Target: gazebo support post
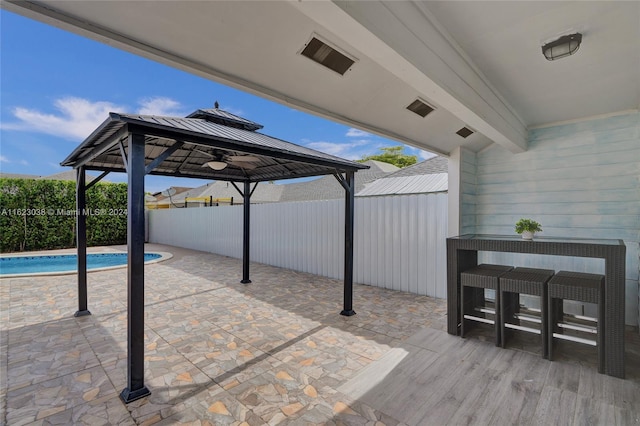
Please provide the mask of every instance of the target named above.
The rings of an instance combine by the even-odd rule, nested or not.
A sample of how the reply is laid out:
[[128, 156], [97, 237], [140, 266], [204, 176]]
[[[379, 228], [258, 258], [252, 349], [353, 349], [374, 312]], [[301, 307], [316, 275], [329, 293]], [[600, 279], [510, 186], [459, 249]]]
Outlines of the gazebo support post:
[[344, 180], [345, 194], [345, 231], [344, 276], [344, 294], [343, 309], [340, 314], [346, 316], [352, 316], [357, 313], [353, 310], [353, 248], [354, 230], [355, 182], [354, 177], [355, 175], [353, 171], [347, 171]]
[[250, 199], [259, 182], [255, 182], [253, 189], [251, 189], [249, 181], [245, 181], [243, 191], [239, 189], [235, 182], [231, 182], [231, 183], [237, 191], [243, 198], [243, 276], [241, 283], [246, 284], [251, 283], [250, 277]]
[[86, 174], [85, 167], [81, 166], [76, 169], [76, 232], [78, 283], [78, 311], [73, 315], [76, 317], [85, 316], [91, 314], [88, 308], [87, 277], [87, 262], [86, 217], [85, 213], [86, 207]]
[[145, 238], [144, 215], [145, 142], [145, 137], [141, 134], [129, 134], [128, 145], [128, 193], [127, 197], [128, 205], [127, 233], [128, 255], [128, 340], [127, 387], [121, 392], [120, 397], [126, 404], [146, 396], [151, 393], [144, 384], [144, 242]]
[[243, 277], [240, 283], [246, 284], [251, 283], [250, 276], [250, 199], [252, 192], [250, 189], [250, 182], [246, 181], [244, 182], [243, 201]]

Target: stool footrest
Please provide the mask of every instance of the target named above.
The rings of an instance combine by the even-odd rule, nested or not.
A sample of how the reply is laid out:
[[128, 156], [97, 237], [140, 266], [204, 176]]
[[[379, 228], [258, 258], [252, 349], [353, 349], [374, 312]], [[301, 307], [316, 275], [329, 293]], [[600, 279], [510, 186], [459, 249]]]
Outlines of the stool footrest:
[[542, 323], [542, 319], [540, 317], [536, 317], [536, 316], [519, 313], [520, 314], [514, 314], [514, 318], [519, 320], [522, 321], [540, 324]]
[[488, 324], [495, 324], [495, 321], [490, 319], [483, 318], [470, 315], [464, 315], [464, 318], [467, 319]]
[[506, 329], [507, 328], [518, 330], [531, 333], [540, 335], [542, 330], [529, 327], [522, 326], [516, 325], [515, 324], [505, 323], [504, 325]]
[[482, 313], [486, 313], [490, 314], [495, 315], [496, 312], [495, 309], [486, 307], [476, 307], [475, 306], [474, 311]]
[[572, 314], [564, 313], [564, 316], [574, 318], [578, 320], [587, 321], [597, 323], [598, 321], [598, 319], [593, 317], [590, 317], [582, 315]]
[[558, 323], [557, 325], [561, 328], [588, 333], [593, 334], [597, 334], [597, 329], [596, 327], [563, 322], [565, 323]]
[[582, 338], [570, 335], [566, 335], [557, 333], [553, 333], [553, 337], [556, 338], [562, 339], [589, 345], [594, 347], [597, 346], [597, 342], [593, 340], [587, 339]]

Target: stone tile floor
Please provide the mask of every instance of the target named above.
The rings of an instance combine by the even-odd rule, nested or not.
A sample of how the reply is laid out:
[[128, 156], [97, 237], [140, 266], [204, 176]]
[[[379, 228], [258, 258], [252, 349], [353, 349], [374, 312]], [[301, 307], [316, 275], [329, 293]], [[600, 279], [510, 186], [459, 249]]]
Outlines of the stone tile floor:
[[[127, 342], [126, 269], [88, 273], [90, 316], [75, 318], [77, 281], [75, 275], [0, 280], [0, 403], [0, 423], [9, 425], [76, 424], [98, 425], [161, 424], [219, 425], [312, 424], [402, 425], [403, 411], [394, 416], [366, 402], [376, 392], [384, 394], [384, 389], [373, 389], [368, 397], [355, 397], [344, 390], [372, 372], [397, 349], [444, 355], [462, 341], [495, 350], [481, 331], [467, 339], [446, 335], [446, 301], [356, 284], [354, 291], [354, 308], [358, 315], [349, 318], [338, 315], [342, 305], [342, 282], [313, 275], [252, 263], [251, 285], [240, 285], [241, 260], [173, 247], [148, 245], [146, 250], [167, 251], [174, 254], [173, 259], [146, 267], [145, 382], [152, 395], [124, 406], [118, 395], [126, 385]], [[640, 394], [640, 345], [637, 333], [629, 332], [627, 381], [605, 377], [606, 383], [625, 392]], [[620, 408], [608, 418], [620, 423], [632, 423], [640, 417], [640, 397], [613, 400], [610, 405]], [[595, 369], [592, 356], [563, 359], [562, 353], [554, 367]], [[520, 353], [537, 360], [525, 341], [500, 353]], [[427, 333], [438, 348], [420, 343], [421, 333]], [[425, 392], [435, 393], [449, 389], [431, 389], [424, 383]], [[123, 250], [117, 247], [93, 249], [97, 251]], [[429, 424], [423, 419], [412, 424]], [[474, 423], [467, 418], [460, 423]]]

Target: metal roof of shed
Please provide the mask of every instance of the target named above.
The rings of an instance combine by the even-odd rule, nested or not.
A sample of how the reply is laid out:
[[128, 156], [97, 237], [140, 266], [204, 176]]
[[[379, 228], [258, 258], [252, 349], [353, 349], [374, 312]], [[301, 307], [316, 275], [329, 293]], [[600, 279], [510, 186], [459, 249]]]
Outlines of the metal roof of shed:
[[[288, 142], [251, 130], [261, 125], [220, 110], [198, 110], [186, 118], [110, 113], [107, 119], [60, 164], [75, 167], [85, 166], [87, 170], [126, 172], [125, 166], [121, 152], [126, 152], [129, 133], [145, 134], [145, 160], [146, 166], [168, 150], [175, 150], [148, 174], [234, 181], [249, 181], [253, 182], [332, 174], [369, 168], [368, 166], [324, 153]], [[251, 164], [253, 169], [230, 163], [224, 170], [217, 171], [203, 165], [219, 155], [226, 156], [250, 154], [260, 160]]]
[[396, 177], [388, 177], [380, 179], [366, 185], [364, 189], [360, 191], [356, 194], [357, 197], [368, 196], [397, 195], [443, 192], [448, 191], [448, 173], [438, 173], [434, 174]]

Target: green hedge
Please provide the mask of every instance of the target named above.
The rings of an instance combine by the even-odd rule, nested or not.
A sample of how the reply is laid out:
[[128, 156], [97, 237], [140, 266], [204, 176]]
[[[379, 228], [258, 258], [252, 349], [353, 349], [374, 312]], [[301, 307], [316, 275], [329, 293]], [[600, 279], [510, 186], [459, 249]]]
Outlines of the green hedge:
[[[0, 251], [7, 252], [54, 249], [75, 247], [75, 182], [71, 181], [0, 178]], [[87, 242], [88, 246], [119, 244], [126, 243], [127, 219], [126, 213], [127, 205], [127, 184], [98, 183], [87, 191]]]

